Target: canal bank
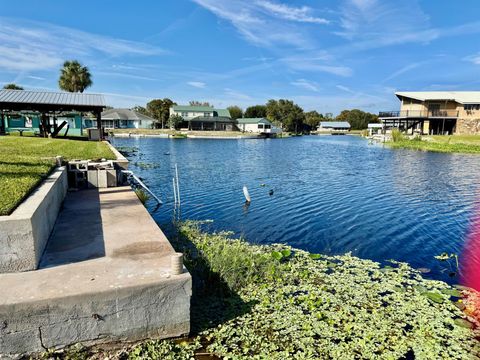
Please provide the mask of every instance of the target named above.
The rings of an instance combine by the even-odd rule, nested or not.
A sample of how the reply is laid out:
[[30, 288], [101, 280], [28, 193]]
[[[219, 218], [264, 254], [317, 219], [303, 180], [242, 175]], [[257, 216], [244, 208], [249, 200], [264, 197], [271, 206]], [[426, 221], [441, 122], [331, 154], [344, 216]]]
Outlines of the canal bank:
[[292, 358], [303, 359], [400, 359], [405, 358], [428, 359], [446, 358], [467, 359], [480, 355], [478, 339], [479, 330], [470, 328], [478, 321], [462, 309], [470, 308], [469, 290], [454, 288], [442, 282], [423, 279], [420, 273], [406, 264], [393, 262], [386, 266], [349, 255], [333, 256], [313, 254], [283, 245], [256, 246], [222, 233], [208, 233], [201, 231], [208, 225], [189, 222], [178, 223], [176, 236], [171, 239], [176, 249], [186, 254], [186, 265], [193, 276], [192, 317], [192, 337], [176, 340], [149, 340], [111, 350], [94, 347], [74, 347], [58, 355], [65, 357], [124, 359], [143, 359], [156, 358], [166, 360], [219, 358], [284, 360]]

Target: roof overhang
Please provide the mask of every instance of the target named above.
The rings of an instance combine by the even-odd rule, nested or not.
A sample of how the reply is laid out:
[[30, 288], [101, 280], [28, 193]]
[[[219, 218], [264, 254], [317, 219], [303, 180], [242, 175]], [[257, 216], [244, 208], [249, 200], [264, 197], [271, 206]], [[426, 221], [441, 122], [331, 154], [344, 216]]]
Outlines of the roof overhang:
[[97, 94], [70, 93], [62, 92], [30, 91], [31, 90], [0, 90], [0, 110], [7, 111], [26, 111], [49, 112], [77, 111], [78, 112], [100, 112], [106, 107], [103, 95]]
[[396, 92], [395, 95], [401, 100], [404, 98], [412, 99], [424, 102], [425, 101], [451, 101], [456, 102], [462, 104], [480, 104], [480, 91], [418, 91], [414, 91], [410, 92], [408, 91], [406, 92]]

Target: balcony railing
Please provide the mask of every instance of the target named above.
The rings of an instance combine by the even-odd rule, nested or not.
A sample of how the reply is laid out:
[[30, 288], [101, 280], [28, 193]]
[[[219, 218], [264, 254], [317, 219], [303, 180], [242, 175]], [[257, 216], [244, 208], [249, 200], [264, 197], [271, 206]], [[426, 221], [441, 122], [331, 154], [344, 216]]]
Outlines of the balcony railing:
[[379, 118], [458, 118], [458, 110], [445, 110], [439, 109], [441, 110], [430, 110], [426, 111], [418, 110], [389, 111], [385, 112], [379, 112]]

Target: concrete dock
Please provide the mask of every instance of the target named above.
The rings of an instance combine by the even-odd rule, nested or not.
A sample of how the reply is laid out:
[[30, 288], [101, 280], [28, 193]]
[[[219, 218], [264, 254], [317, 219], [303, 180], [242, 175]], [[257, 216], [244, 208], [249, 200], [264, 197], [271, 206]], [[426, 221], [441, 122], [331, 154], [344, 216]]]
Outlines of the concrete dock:
[[163, 338], [179, 336], [189, 332], [190, 320], [191, 275], [185, 270], [181, 275], [173, 275], [171, 271], [171, 257], [175, 252], [165, 236], [140, 202], [129, 186], [116, 188], [94, 189], [68, 193], [40, 263], [40, 269], [28, 272], [0, 274], [0, 354], [9, 355], [41, 351], [48, 348], [61, 347], [79, 342], [87, 344], [115, 341], [132, 341], [148, 338]]

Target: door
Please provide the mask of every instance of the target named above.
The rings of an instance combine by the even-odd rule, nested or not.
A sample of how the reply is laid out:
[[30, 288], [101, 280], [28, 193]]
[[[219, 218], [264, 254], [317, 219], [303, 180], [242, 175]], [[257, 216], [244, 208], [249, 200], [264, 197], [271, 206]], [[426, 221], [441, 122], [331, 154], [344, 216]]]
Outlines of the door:
[[429, 104], [428, 106], [429, 116], [440, 116], [440, 104]]

